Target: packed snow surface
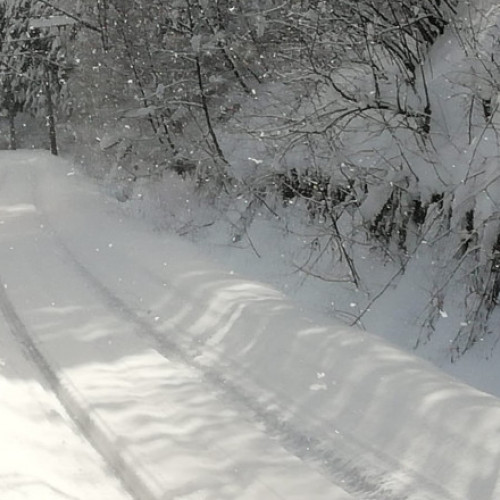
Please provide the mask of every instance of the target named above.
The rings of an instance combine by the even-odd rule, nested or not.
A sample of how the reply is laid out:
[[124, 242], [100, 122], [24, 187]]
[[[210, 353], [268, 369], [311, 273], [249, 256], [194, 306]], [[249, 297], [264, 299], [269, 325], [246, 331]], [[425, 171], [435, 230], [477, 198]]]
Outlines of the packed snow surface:
[[2, 498], [153, 499], [216, 500], [255, 499], [465, 499], [484, 500], [500, 498], [500, 402], [441, 373], [431, 365], [393, 347], [373, 335], [301, 313], [295, 304], [271, 287], [243, 278], [207, 260], [200, 251], [180, 239], [153, 231], [124, 216], [119, 203], [106, 197], [98, 186], [81, 177], [68, 163], [37, 151], [3, 152], [0, 157], [0, 320], [0, 439], [8, 445], [0, 450], [0, 490]]

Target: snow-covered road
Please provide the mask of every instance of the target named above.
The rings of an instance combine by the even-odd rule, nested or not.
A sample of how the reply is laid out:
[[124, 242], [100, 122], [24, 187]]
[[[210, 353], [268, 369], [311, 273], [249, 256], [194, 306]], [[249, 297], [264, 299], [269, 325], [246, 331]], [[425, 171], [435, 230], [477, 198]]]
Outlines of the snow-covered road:
[[99, 454], [87, 443], [74, 423], [68, 416], [58, 399], [48, 386], [44, 377], [36, 367], [25, 358], [29, 355], [7, 330], [7, 325], [1, 320], [0, 328], [0, 499], [5, 500], [37, 499], [50, 500], [79, 499], [90, 498], [116, 500], [126, 500], [131, 499]]
[[[151, 324], [137, 316], [111, 291], [104, 287], [70, 249], [63, 233], [52, 225], [51, 214], [55, 204], [61, 221], [77, 227], [84, 242], [95, 246], [98, 220], [79, 211], [78, 199], [100, 195], [83, 186], [84, 193], [60, 193], [51, 181], [67, 173], [59, 162], [57, 172], [46, 167], [47, 159], [37, 159], [38, 153], [4, 154], [0, 160], [0, 308], [5, 319], [0, 325], [1, 358], [0, 383], [2, 398], [0, 402], [0, 498], [50, 499], [54, 498], [111, 500], [115, 498], [158, 499], [318, 499], [343, 500], [353, 497], [286, 449], [254, 418], [249, 410], [223, 390], [219, 383], [188, 363], [173, 345], [154, 336]], [[126, 241], [125, 254], [135, 246], [134, 235], [116, 218], [115, 234], [98, 234], [97, 239], [106, 238], [91, 250], [96, 259]], [[124, 492], [107, 468], [113, 468], [129, 493]], [[72, 424], [67, 412], [79, 426]]]
[[366, 334], [301, 314], [293, 304], [273, 289], [238, 277], [206, 261], [200, 252], [178, 239], [155, 233], [123, 215], [118, 203], [105, 197], [99, 189], [72, 171], [71, 166], [42, 152], [3, 152], [0, 157], [0, 437], [0, 475], [0, 498], [133, 499], [223, 500], [328, 499], [492, 500], [500, 497], [500, 401], [448, 378], [429, 365]]

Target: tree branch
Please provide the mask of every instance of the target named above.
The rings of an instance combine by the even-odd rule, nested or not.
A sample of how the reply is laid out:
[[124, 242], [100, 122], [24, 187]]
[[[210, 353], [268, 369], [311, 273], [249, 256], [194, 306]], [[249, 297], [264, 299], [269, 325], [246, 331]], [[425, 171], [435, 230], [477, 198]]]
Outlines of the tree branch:
[[38, 0], [39, 2], [52, 8], [57, 12], [65, 15], [74, 20], [79, 24], [93, 31], [103, 34], [102, 30], [96, 26], [80, 18], [76, 15], [69, 12], [61, 8], [54, 5], [50, 2], [46, 0]]

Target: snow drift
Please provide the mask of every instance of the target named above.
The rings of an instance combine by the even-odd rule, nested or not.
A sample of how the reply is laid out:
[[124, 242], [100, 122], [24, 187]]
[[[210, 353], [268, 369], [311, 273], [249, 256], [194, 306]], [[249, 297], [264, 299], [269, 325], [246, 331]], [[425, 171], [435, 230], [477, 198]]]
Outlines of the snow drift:
[[73, 172], [70, 165], [39, 153], [20, 152], [3, 156], [15, 166], [16, 161], [31, 162], [37, 199], [56, 235], [97, 286], [116, 297], [116, 307], [129, 308], [133, 313], [132, 321], [149, 325], [156, 335], [181, 353], [186, 362], [202, 368], [206, 375], [225, 384], [228, 392], [247, 405], [251, 414], [298, 456], [309, 461], [344, 483], [347, 490], [363, 492], [364, 497], [428, 499], [494, 499], [500, 496], [500, 404], [496, 398], [479, 392], [443, 374], [426, 362], [398, 350], [375, 336], [308, 315], [285, 297], [269, 287], [237, 276], [208, 262], [200, 251], [175, 237], [155, 233], [136, 222], [124, 219], [118, 203], [108, 199], [96, 187]]

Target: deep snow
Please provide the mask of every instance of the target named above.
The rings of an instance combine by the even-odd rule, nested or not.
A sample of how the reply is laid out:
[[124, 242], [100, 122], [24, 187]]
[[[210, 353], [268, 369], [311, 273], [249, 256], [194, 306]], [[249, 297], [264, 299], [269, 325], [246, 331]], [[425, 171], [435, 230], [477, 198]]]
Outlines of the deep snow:
[[[117, 473], [134, 498], [144, 500], [169, 498], [194, 500], [308, 498], [348, 500], [351, 496], [324, 474], [283, 447], [279, 439], [270, 435], [247, 407], [224, 389], [224, 382], [209, 378], [198, 365], [181, 353], [170, 338], [175, 332], [155, 329], [162, 322], [149, 311], [143, 318], [143, 307], [152, 307], [144, 296], [152, 290], [159, 293], [155, 300], [165, 300], [177, 291], [158, 283], [164, 263], [153, 275], [143, 265], [160, 254], [165, 261], [183, 258], [188, 268], [194, 255], [187, 246], [170, 244], [124, 220], [95, 187], [71, 176], [67, 165], [39, 152], [3, 154], [0, 160], [1, 191], [0, 218], [0, 308], [7, 327], [0, 332], [15, 347], [23, 346], [30, 361], [43, 372], [46, 387], [41, 396], [58, 400], [80, 426], [73, 434], [86, 437]], [[71, 494], [73, 498], [115, 498], [104, 481], [83, 459], [75, 464], [77, 450], [67, 454], [74, 460], [58, 467], [60, 442], [46, 432], [43, 421], [24, 420], [19, 404], [9, 398], [0, 403], [2, 417], [14, 408], [14, 418], [6, 421], [18, 435], [35, 434], [24, 463], [19, 463], [16, 472], [21, 478], [37, 468], [39, 481], [49, 484], [53, 475], [61, 475], [61, 494]], [[39, 499], [40, 489], [25, 490], [1, 474], [0, 489], [12, 489], [12, 498]], [[45, 442], [53, 458], [40, 468], [28, 458], [43, 456]], [[11, 385], [17, 374], [2, 370], [1, 381]], [[15, 350], [5, 350], [6, 363], [15, 363]], [[2, 449], [2, 464], [12, 460], [7, 449]], [[137, 247], [146, 244], [147, 250], [136, 255]], [[84, 487], [88, 476], [94, 491]], [[101, 282], [101, 264], [107, 269]], [[84, 254], [94, 263], [85, 262]]]
[[212, 263], [199, 249], [126, 216], [120, 203], [104, 195], [98, 186], [86, 180], [67, 163], [40, 152], [2, 153], [0, 160], [1, 193], [0, 276], [4, 288], [0, 301], [12, 335], [19, 341], [24, 332], [32, 338], [34, 350], [47, 360], [46, 375], [66, 408], [86, 423], [86, 435], [138, 498], [230, 499], [239, 498], [350, 498], [355, 498], [460, 499], [489, 500], [500, 495], [500, 402], [443, 374], [426, 362], [393, 347], [373, 335], [349, 328], [303, 310], [270, 286], [236, 275], [230, 268]]
[[41, 499], [46, 500], [83, 499], [88, 498], [112, 500], [126, 500], [131, 499], [102, 459], [83, 437], [73, 421], [68, 416], [61, 404], [49, 389], [43, 377], [27, 359], [27, 355], [12, 338], [2, 317], [0, 321], [0, 432], [0, 499], [7, 500]]

